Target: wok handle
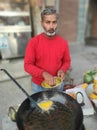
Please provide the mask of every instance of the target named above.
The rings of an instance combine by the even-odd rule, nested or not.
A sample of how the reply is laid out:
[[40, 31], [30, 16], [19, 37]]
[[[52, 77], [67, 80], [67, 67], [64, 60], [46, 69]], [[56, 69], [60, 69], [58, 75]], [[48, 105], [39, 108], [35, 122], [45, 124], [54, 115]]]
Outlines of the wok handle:
[[19, 87], [28, 98], [31, 102], [31, 106], [33, 102], [33, 106], [34, 105], [40, 110], [41, 110], [39, 106], [37, 104], [30, 96], [21, 86], [11, 75], [7, 72], [8, 71], [4, 69], [0, 69], [0, 70], [5, 72], [15, 84]]

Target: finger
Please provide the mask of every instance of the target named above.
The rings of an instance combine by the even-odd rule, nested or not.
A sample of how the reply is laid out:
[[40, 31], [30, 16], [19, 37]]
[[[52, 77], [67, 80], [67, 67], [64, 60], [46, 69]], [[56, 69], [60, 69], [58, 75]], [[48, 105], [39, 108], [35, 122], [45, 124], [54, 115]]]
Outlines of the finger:
[[61, 76], [62, 81], [65, 80], [65, 75], [63, 73]]
[[50, 83], [51, 83], [52, 86], [55, 86], [56, 85], [56, 81], [55, 78], [53, 78]]
[[59, 74], [56, 76], [61, 77], [61, 73], [57, 73]]

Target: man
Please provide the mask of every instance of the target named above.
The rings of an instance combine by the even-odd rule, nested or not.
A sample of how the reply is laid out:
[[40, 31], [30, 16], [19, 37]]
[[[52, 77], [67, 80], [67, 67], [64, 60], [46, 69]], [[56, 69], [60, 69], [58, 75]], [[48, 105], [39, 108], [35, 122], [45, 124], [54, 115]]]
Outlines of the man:
[[[29, 73], [32, 77], [32, 87], [33, 93], [35, 93], [44, 90], [44, 89], [41, 85], [42, 81], [45, 80], [49, 85], [54, 86], [55, 84], [55, 78], [53, 77], [57, 76], [60, 77], [62, 81], [66, 78], [65, 77], [67, 71], [70, 67], [70, 56], [68, 44], [66, 40], [65, 40], [57, 34], [56, 35], [57, 27], [57, 21], [58, 19], [57, 14], [55, 9], [51, 8], [47, 8], [41, 12], [41, 24], [44, 30], [44, 32], [30, 39], [28, 44], [26, 50], [24, 61], [24, 67], [25, 71]], [[63, 86], [59, 89], [63, 90], [64, 83]]]

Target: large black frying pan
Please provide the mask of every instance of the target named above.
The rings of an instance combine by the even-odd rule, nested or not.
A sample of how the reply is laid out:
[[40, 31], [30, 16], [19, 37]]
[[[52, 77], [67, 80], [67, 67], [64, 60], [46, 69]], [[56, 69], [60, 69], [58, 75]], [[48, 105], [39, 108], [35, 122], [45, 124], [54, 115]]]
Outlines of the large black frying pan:
[[[77, 102], [77, 101], [70, 96], [63, 92], [57, 91], [47, 90], [45, 91], [39, 92], [34, 94], [29, 97], [29, 96], [26, 92], [27, 97], [22, 103], [19, 108], [16, 114], [16, 123], [19, 130], [84, 130], [83, 119], [83, 115], [81, 107]], [[53, 101], [53, 106], [48, 110], [50, 111], [43, 111], [39, 108], [36, 106], [38, 106], [37, 103], [45, 100], [48, 100]], [[16, 83], [18, 87], [23, 89], [21, 89], [24, 93], [25, 91], [17, 82], [5, 69], [4, 69], [0, 69], [3, 71]], [[31, 101], [32, 103], [34, 100], [34, 105], [31, 105]]]

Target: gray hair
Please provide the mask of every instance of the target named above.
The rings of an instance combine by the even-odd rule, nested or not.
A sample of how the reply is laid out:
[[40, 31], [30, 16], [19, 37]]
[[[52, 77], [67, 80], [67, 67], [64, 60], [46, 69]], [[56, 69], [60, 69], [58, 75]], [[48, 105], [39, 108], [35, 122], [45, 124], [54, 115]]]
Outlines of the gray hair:
[[53, 8], [50, 7], [45, 9], [41, 12], [41, 19], [42, 21], [45, 15], [49, 15], [53, 14], [57, 15], [56, 10]]

